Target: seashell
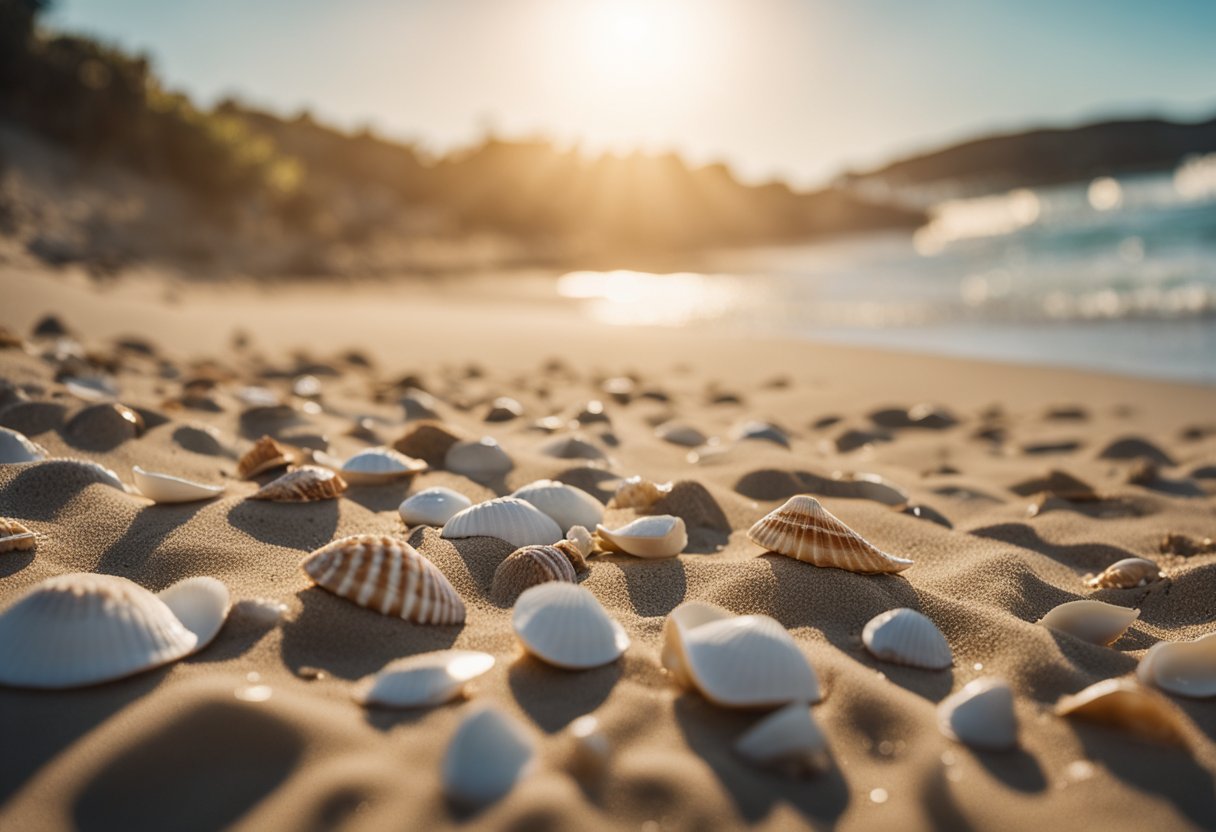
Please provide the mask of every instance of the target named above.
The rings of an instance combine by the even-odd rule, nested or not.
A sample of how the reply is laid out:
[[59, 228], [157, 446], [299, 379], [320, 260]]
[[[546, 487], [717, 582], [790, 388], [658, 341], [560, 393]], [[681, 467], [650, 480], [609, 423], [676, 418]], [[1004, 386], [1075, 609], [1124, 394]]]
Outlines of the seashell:
[[577, 582], [577, 574], [570, 557], [560, 546], [574, 547], [567, 541], [562, 541], [555, 546], [526, 546], [518, 549], [506, 558], [497, 568], [494, 575], [491, 591], [494, 597], [505, 602], [513, 602], [522, 592], [530, 587], [550, 581]]
[[224, 485], [212, 486], [165, 474], [148, 471], [139, 466], [134, 466], [132, 470], [135, 485], [140, 494], [157, 503], [183, 503], [211, 499], [223, 493], [225, 489]]
[[1188, 642], [1160, 642], [1152, 647], [1141, 660], [1137, 669], [1137, 676], [1143, 682], [1177, 695], [1199, 698], [1216, 696], [1216, 633], [1211, 633]]
[[570, 556], [577, 573], [586, 568], [585, 559], [595, 551], [594, 538], [587, 528], [580, 526], [572, 526], [567, 532], [566, 538], [571, 544], [580, 557], [576, 561], [569, 549], [565, 550]]
[[1139, 616], [1141, 611], [1094, 600], [1077, 600], [1058, 605], [1046, 614], [1038, 623], [1055, 630], [1069, 634], [1084, 641], [1098, 645], [1109, 645], [1117, 641]]
[[291, 387], [292, 394], [297, 397], [309, 399], [317, 399], [321, 397], [322, 393], [322, 385], [320, 380], [314, 375], [305, 374], [297, 377], [293, 381]]
[[607, 505], [609, 509], [631, 508], [640, 513], [646, 511], [655, 503], [670, 493], [673, 487], [671, 482], [659, 484], [634, 476], [623, 481]]
[[285, 446], [268, 436], [262, 436], [240, 459], [238, 463], [238, 476], [242, 479], [247, 480], [267, 471], [293, 464], [297, 461], [297, 451]]
[[708, 437], [700, 431], [689, 425], [669, 422], [663, 424], [656, 428], [655, 435], [660, 439], [669, 443], [686, 447], [698, 447], [708, 442]]
[[274, 390], [260, 386], [246, 386], [237, 389], [234, 393], [235, 397], [244, 405], [251, 408], [272, 408], [282, 404], [279, 396]]
[[769, 422], [752, 420], [743, 423], [734, 428], [731, 433], [732, 438], [737, 441], [751, 440], [756, 441], [765, 441], [773, 443], [789, 449], [790, 443], [788, 435], [783, 429]]
[[474, 505], [459, 512], [444, 525], [441, 536], [446, 539], [456, 539], [481, 536], [494, 537], [505, 541], [517, 548], [530, 545], [550, 545], [563, 538], [563, 532], [554, 521], [530, 503], [511, 497], [502, 497]]
[[693, 684], [684, 666], [682, 641], [683, 632], [706, 623], [733, 618], [734, 614], [718, 606], [700, 601], [689, 601], [681, 604], [671, 611], [665, 619], [663, 629], [663, 644], [661, 652], [661, 665], [673, 675], [681, 686], [692, 688]]
[[574, 526], [594, 527], [603, 519], [604, 507], [596, 498], [579, 488], [563, 483], [551, 480], [539, 480], [514, 491], [510, 496], [529, 502], [554, 520], [564, 532]]
[[318, 586], [368, 609], [421, 624], [459, 624], [465, 620], [465, 607], [457, 592], [438, 568], [407, 543], [392, 537], [375, 535], [354, 535], [334, 541], [312, 552], [302, 563], [302, 568]]
[[868, 651], [879, 659], [913, 667], [937, 670], [948, 668], [953, 664], [952, 652], [946, 639], [934, 622], [918, 611], [906, 608], [898, 608], [883, 613], [873, 618], [865, 625], [862, 635], [863, 642]]
[[735, 744], [734, 749], [742, 758], [760, 767], [774, 769], [789, 777], [807, 777], [827, 771], [831, 765], [826, 737], [814, 719], [808, 704], [804, 702], [793, 702], [764, 718], [743, 735]]
[[514, 463], [509, 456], [493, 438], [487, 436], [477, 441], [460, 441], [453, 444], [447, 451], [444, 458], [445, 469], [465, 476], [479, 483], [486, 483], [504, 475], [514, 468]]
[[563, 436], [552, 439], [539, 447], [539, 452], [547, 456], [563, 459], [605, 460], [604, 452], [587, 440], [578, 436]]
[[103, 403], [88, 406], [80, 410], [64, 425], [63, 432], [74, 444], [91, 448], [108, 449], [139, 436], [144, 432], [145, 424], [142, 416], [127, 406], [117, 403]]
[[670, 515], [655, 515], [636, 519], [617, 529], [611, 530], [602, 525], [596, 527], [596, 537], [606, 551], [619, 551], [638, 557], [649, 559], [673, 557], [682, 552], [688, 542], [687, 531], [683, 519]]
[[630, 639], [618, 622], [611, 618], [591, 592], [573, 583], [548, 582], [526, 589], [517, 599], [512, 612], [512, 625], [517, 636], [528, 653], [556, 667], [574, 670], [589, 669], [607, 664], [619, 658], [630, 644]]
[[173, 439], [175, 443], [184, 449], [199, 454], [214, 456], [224, 455], [226, 451], [219, 430], [211, 426], [202, 424], [192, 424], [179, 427], [173, 431]]
[[191, 652], [198, 652], [212, 642], [227, 619], [230, 608], [230, 594], [226, 585], [216, 578], [205, 576], [186, 578], [160, 592], [157, 597], [169, 608], [187, 630], [194, 634], [198, 640]]
[[353, 699], [366, 706], [380, 706], [392, 708], [414, 708], [441, 705], [462, 695], [469, 681], [489, 671], [496, 662], [492, 655], [478, 651], [448, 649], [411, 656], [390, 662], [379, 672], [357, 684], [352, 691]]
[[1130, 678], [1114, 678], [1098, 682], [1075, 694], [1061, 698], [1055, 707], [1055, 713], [1060, 716], [1071, 716], [1123, 729], [1144, 740], [1169, 745], [1187, 746], [1186, 727], [1176, 707], [1165, 697], [1140, 685]]
[[444, 525], [455, 515], [474, 504], [468, 497], [452, 489], [440, 486], [426, 489], [408, 497], [400, 504], [398, 511], [407, 526], [424, 525], [440, 527]]
[[342, 477], [333, 471], [324, 467], [306, 465], [286, 473], [267, 484], [251, 495], [249, 499], [279, 502], [309, 502], [339, 498], [346, 490], [346, 484]]
[[600, 386], [602, 390], [620, 404], [627, 404], [633, 396], [637, 386], [633, 378], [626, 376], [619, 376], [605, 379]]
[[780, 623], [765, 615], [748, 615], [710, 621], [693, 627], [677, 626], [681, 670], [694, 688], [714, 704], [725, 707], [769, 707], [797, 701], [811, 703], [821, 700], [821, 692], [815, 672], [790, 635]]
[[41, 461], [47, 458], [47, 451], [39, 445], [30, 440], [21, 432], [0, 426], [0, 464], [15, 464]]
[[53, 577], [30, 588], [0, 615], [0, 684], [19, 687], [58, 689], [79, 687], [121, 678], [180, 659], [196, 649], [198, 639], [157, 595], [122, 577], [77, 572]]
[[1101, 573], [1095, 576], [1089, 576], [1085, 581], [1086, 585], [1095, 589], [1105, 588], [1124, 589], [1141, 587], [1161, 579], [1163, 575], [1159, 565], [1150, 560], [1137, 557], [1121, 559], [1109, 566]]
[[974, 680], [939, 703], [937, 710], [939, 730], [947, 737], [974, 748], [996, 751], [1013, 749], [1018, 744], [1018, 726], [1013, 707], [1013, 693], [1007, 682], [995, 677], [984, 677]]
[[438, 422], [424, 421], [414, 426], [397, 440], [393, 445], [394, 449], [408, 456], [424, 460], [431, 466], [437, 468], [443, 467], [448, 450], [454, 445], [461, 441], [460, 437]]
[[0, 553], [12, 551], [29, 551], [35, 548], [37, 540], [37, 535], [21, 523], [13, 519], [0, 517]]
[[465, 715], [449, 743], [442, 764], [442, 778], [444, 795], [455, 803], [478, 807], [492, 803], [504, 796], [535, 767], [536, 742], [530, 730], [513, 717], [507, 715], [494, 706], [482, 705], [471, 708]]
[[485, 422], [491, 423], [511, 421], [522, 416], [524, 412], [522, 405], [515, 399], [508, 397], [500, 397], [493, 400], [484, 418]]
[[97, 402], [110, 401], [116, 399], [119, 392], [114, 380], [103, 376], [67, 378], [62, 382], [69, 393], [85, 401]]
[[573, 416], [573, 420], [583, 425], [601, 423], [610, 423], [610, 418], [607, 413], [602, 401], [596, 400], [590, 400], [583, 405]]
[[375, 485], [414, 475], [428, 467], [424, 461], [412, 458], [386, 447], [377, 447], [364, 450], [350, 457], [341, 465], [339, 472], [346, 483], [354, 485]]
[[608, 768], [612, 754], [611, 742], [601, 728], [599, 720], [595, 715], [587, 714], [576, 719], [569, 725], [567, 731], [570, 737], [572, 749], [570, 760], [570, 768], [580, 775], [598, 775]]
[[409, 388], [402, 397], [398, 400], [398, 404], [403, 408], [405, 420], [409, 421], [438, 418], [437, 405], [436, 399], [428, 393], [417, 388]]
[[912, 560], [892, 556], [876, 548], [824, 508], [815, 498], [805, 495], [797, 495], [753, 525], [748, 532], [749, 539], [768, 550], [822, 567], [833, 567], [860, 573], [898, 573], [914, 564]]

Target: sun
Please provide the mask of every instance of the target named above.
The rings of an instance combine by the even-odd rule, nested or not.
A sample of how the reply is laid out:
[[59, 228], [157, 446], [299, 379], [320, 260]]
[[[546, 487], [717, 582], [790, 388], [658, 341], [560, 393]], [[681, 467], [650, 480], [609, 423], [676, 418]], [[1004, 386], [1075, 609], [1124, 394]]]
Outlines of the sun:
[[685, 4], [668, 0], [598, 0], [587, 4], [583, 42], [586, 48], [586, 55], [594, 70], [606, 78], [619, 83], [654, 83], [682, 67], [689, 59], [681, 33], [682, 24], [687, 24], [689, 9]]

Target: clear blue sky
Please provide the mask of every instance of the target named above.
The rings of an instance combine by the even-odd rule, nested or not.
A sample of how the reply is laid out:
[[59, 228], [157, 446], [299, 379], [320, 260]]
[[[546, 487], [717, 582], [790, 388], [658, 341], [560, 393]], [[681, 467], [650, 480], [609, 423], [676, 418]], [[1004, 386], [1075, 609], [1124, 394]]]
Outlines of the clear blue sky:
[[489, 125], [505, 135], [543, 133], [592, 148], [676, 148], [696, 161], [727, 160], [748, 178], [780, 176], [805, 184], [903, 153], [984, 132], [1042, 124], [1067, 124], [1105, 115], [1156, 113], [1187, 117], [1216, 113], [1216, 0], [725, 0], [130, 0], [59, 0], [49, 20], [58, 29], [88, 32], [150, 55], [168, 83], [209, 103], [231, 93], [286, 114], [305, 108], [345, 126], [369, 124], [394, 137], [414, 139], [435, 150], [470, 143]]

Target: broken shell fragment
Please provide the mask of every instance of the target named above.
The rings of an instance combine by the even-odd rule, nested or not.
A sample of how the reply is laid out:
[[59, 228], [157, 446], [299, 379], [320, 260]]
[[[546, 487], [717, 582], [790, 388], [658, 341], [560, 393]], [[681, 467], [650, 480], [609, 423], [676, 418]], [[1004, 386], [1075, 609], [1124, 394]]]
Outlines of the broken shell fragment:
[[15, 551], [29, 551], [35, 548], [37, 540], [36, 534], [21, 523], [13, 519], [0, 517], [0, 553]]
[[1060, 604], [1048, 612], [1038, 623], [1051, 629], [1066, 633], [1089, 643], [1106, 646], [1116, 642], [1140, 615], [1138, 610], [1094, 600], [1084, 599]]
[[1216, 697], [1216, 633], [1210, 633], [1192, 641], [1180, 642], [1160, 642], [1152, 647], [1141, 660], [1137, 668], [1137, 675], [1140, 681], [1177, 695], [1198, 698]]
[[339, 498], [346, 490], [346, 482], [332, 470], [316, 466], [302, 466], [283, 475], [267, 484], [248, 498], [250, 499], [292, 503], [316, 501]]
[[822, 567], [833, 567], [860, 573], [898, 573], [914, 564], [911, 560], [890, 555], [876, 548], [824, 508], [815, 498], [799, 494], [754, 524], [748, 532], [749, 539], [768, 550]]
[[604, 506], [594, 497], [581, 489], [561, 482], [550, 480], [539, 480], [514, 491], [510, 496], [529, 502], [554, 520], [564, 532], [575, 526], [591, 528], [597, 525], [603, 518]]
[[452, 489], [440, 486], [426, 489], [406, 498], [398, 508], [398, 512], [407, 526], [423, 525], [443, 527], [453, 516], [474, 504], [469, 498]]
[[[566, 540], [572, 545], [573, 553], [569, 547], [563, 550], [570, 556], [576, 572], [582, 572], [586, 567], [586, 560], [595, 550], [595, 545], [592, 533], [580, 524], [572, 527], [567, 531]], [[574, 552], [578, 554], [579, 558], [574, 558]]]
[[1061, 698], [1055, 707], [1055, 713], [1060, 716], [1071, 716], [1122, 729], [1141, 739], [1162, 744], [1186, 746], [1186, 728], [1177, 708], [1165, 697], [1140, 685], [1130, 678], [1114, 678], [1098, 682], [1075, 694]]
[[448, 745], [442, 765], [443, 790], [448, 799], [460, 804], [479, 807], [492, 803], [504, 796], [531, 771], [535, 764], [536, 742], [530, 730], [513, 717], [507, 715], [494, 706], [483, 705], [471, 708], [464, 717]]
[[518, 638], [528, 653], [556, 667], [573, 670], [589, 669], [610, 663], [621, 657], [631, 641], [621, 625], [611, 618], [591, 592], [572, 583], [548, 582], [527, 589], [519, 596], [513, 609], [512, 625]]
[[487, 436], [477, 441], [459, 441], [453, 444], [447, 449], [444, 460], [445, 470], [460, 474], [480, 483], [487, 483], [504, 475], [514, 468], [514, 463], [509, 456], [493, 438]]
[[618, 551], [638, 557], [648, 559], [674, 557], [683, 551], [688, 542], [686, 526], [682, 518], [669, 515], [655, 515], [636, 519], [617, 529], [609, 529], [602, 525], [597, 525], [596, 538], [602, 548], [608, 551]]
[[908, 608], [897, 608], [883, 613], [870, 620], [864, 627], [862, 635], [863, 642], [868, 651], [878, 659], [914, 667], [935, 670], [945, 669], [952, 665], [953, 659], [949, 644], [934, 622], [919, 612]]
[[262, 473], [293, 464], [297, 461], [297, 454], [293, 449], [281, 444], [269, 436], [263, 436], [238, 460], [238, 476], [242, 479], [248, 480]]
[[942, 701], [937, 710], [939, 728], [945, 736], [974, 748], [997, 751], [1013, 749], [1017, 744], [1018, 726], [1013, 707], [1013, 693], [1007, 682], [995, 677], [984, 677], [974, 680]]
[[644, 513], [655, 503], [670, 493], [673, 487], [673, 482], [659, 484], [635, 476], [627, 479], [622, 482], [607, 505], [609, 509], [631, 508], [640, 513]]
[[441, 536], [446, 539], [457, 539], [473, 537], [494, 537], [505, 541], [517, 548], [530, 545], [551, 545], [562, 539], [564, 533], [553, 520], [530, 503], [511, 497], [503, 497], [470, 506], [455, 515], [444, 525]]
[[148, 471], [139, 466], [134, 466], [132, 470], [134, 483], [140, 494], [160, 504], [193, 502], [215, 498], [224, 492], [225, 485], [212, 486], [173, 476], [166, 474]]
[[808, 704], [804, 702], [793, 702], [761, 720], [741, 737], [734, 746], [736, 753], [752, 764], [777, 771], [788, 777], [799, 778], [809, 777], [829, 770], [831, 763], [826, 737], [814, 719]]
[[1144, 558], [1132, 557], [1117, 561], [1095, 576], [1088, 576], [1085, 582], [1090, 588], [1097, 589], [1107, 588], [1122, 589], [1141, 587], [1161, 579], [1163, 574], [1159, 566], [1152, 561]]
[[404, 709], [441, 705], [464, 694], [468, 682], [490, 670], [496, 662], [492, 655], [478, 651], [448, 649], [406, 657], [390, 662], [376, 674], [358, 683], [352, 691], [353, 698], [362, 705]]

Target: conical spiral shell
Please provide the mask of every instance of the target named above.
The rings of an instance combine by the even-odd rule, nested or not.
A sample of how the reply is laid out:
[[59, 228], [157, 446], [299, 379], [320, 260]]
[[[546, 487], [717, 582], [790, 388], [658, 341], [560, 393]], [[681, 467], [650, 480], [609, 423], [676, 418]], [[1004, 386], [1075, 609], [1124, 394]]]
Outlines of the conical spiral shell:
[[21, 523], [13, 519], [0, 517], [0, 553], [12, 551], [27, 551], [35, 548], [37, 540], [37, 535]]
[[416, 623], [445, 625], [462, 623], [465, 619], [465, 606], [454, 588], [438, 568], [407, 543], [392, 537], [373, 535], [356, 535], [337, 540], [311, 553], [302, 563], [302, 568], [318, 586], [368, 609]]
[[507, 557], [496, 569], [491, 590], [494, 597], [505, 602], [513, 602], [524, 590], [539, 584], [552, 581], [576, 583], [577, 576], [569, 555], [556, 546], [534, 546], [521, 547]]
[[297, 458], [295, 451], [281, 444], [269, 436], [263, 436], [238, 460], [238, 474], [240, 478], [248, 480], [260, 474], [273, 469], [287, 466], [295, 462]]
[[862, 637], [865, 648], [878, 659], [920, 668], [936, 670], [948, 668], [953, 664], [952, 651], [944, 636], [934, 623], [920, 612], [906, 608], [897, 608], [883, 613], [870, 620], [864, 627]]
[[304, 466], [287, 473], [265, 485], [249, 498], [278, 502], [310, 502], [337, 498], [346, 491], [346, 484], [342, 477], [331, 470], [315, 466]]
[[833, 567], [860, 573], [893, 573], [902, 571], [913, 565], [913, 561], [889, 555], [876, 548], [824, 508], [815, 498], [799, 494], [757, 522], [748, 532], [749, 539], [768, 550], [822, 567]]

